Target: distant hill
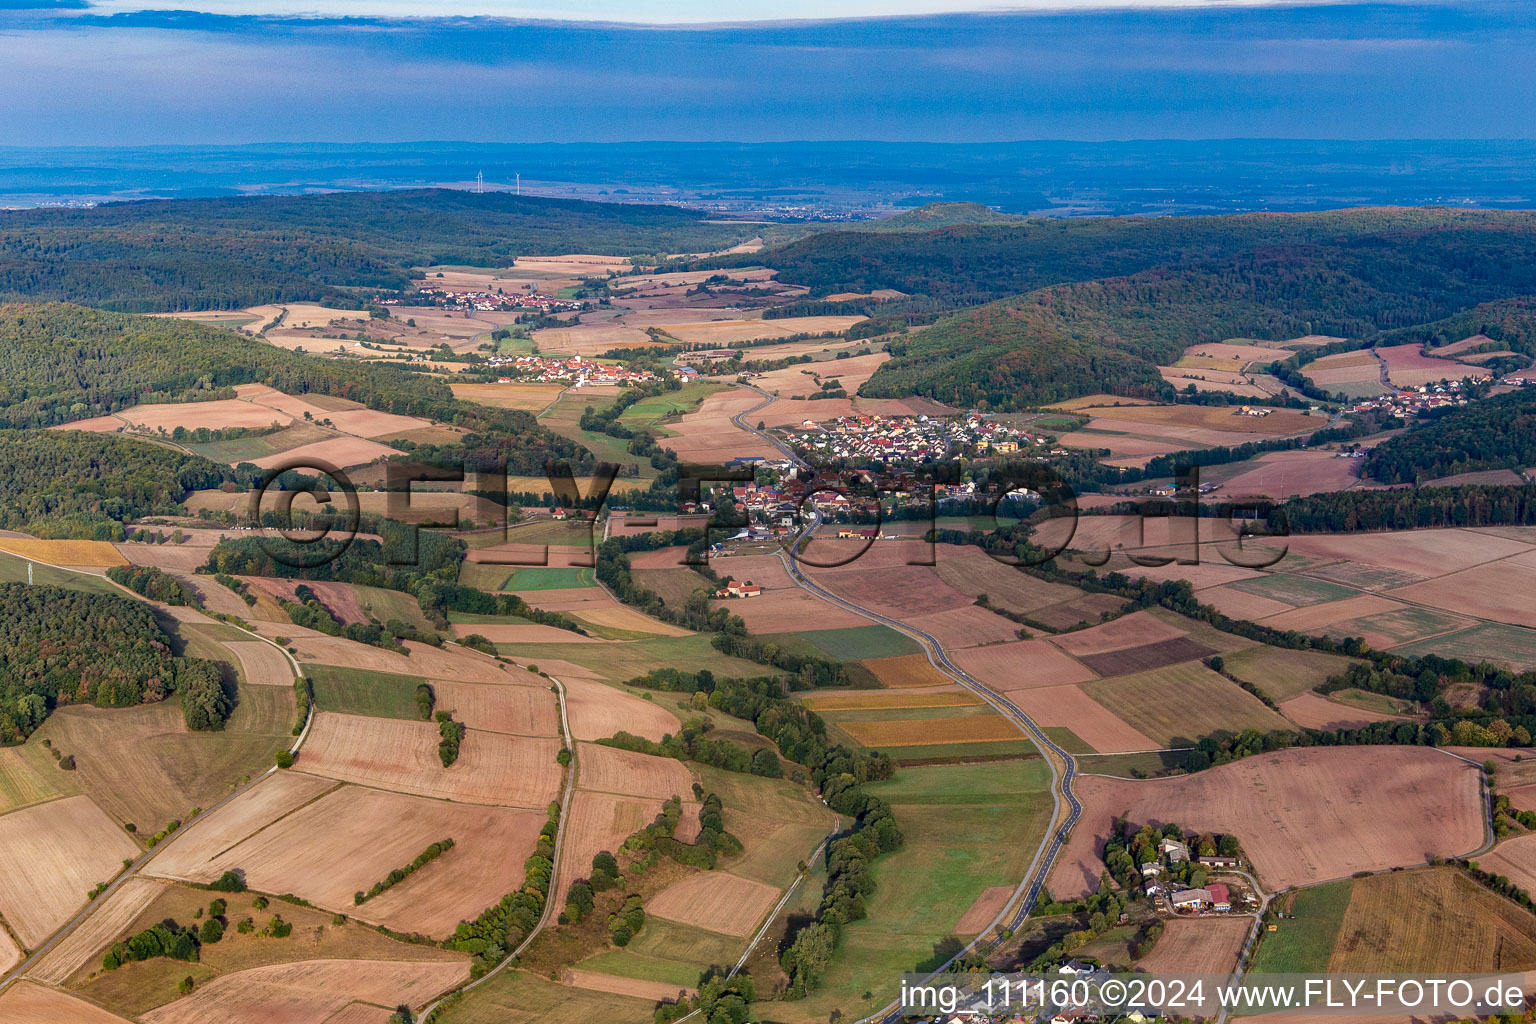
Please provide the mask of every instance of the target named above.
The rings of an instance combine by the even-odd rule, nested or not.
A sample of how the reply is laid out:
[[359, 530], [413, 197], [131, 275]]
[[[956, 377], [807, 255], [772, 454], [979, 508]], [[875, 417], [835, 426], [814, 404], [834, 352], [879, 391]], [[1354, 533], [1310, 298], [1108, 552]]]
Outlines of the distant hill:
[[442, 189], [275, 197], [196, 199], [109, 204], [94, 208], [0, 211], [0, 301], [57, 300], [133, 312], [236, 308], [272, 302], [312, 301], [349, 294], [349, 289], [393, 289], [407, 286], [410, 267], [435, 264], [506, 266], [518, 256], [594, 252], [624, 256], [719, 250], [751, 237], [755, 228], [707, 223], [702, 212], [667, 206], [588, 202]]
[[1024, 216], [1000, 212], [980, 203], [966, 202], [942, 202], [928, 204], [892, 217], [860, 224], [858, 229], [878, 232], [931, 230], [960, 225], [980, 225], [1013, 224], [1027, 221]]

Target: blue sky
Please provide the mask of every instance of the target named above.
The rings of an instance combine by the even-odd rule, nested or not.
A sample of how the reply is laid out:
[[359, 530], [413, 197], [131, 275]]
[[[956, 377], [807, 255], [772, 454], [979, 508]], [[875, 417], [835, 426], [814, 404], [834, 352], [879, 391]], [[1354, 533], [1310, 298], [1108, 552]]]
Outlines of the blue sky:
[[[565, 18], [638, 18], [678, 25], [516, 20], [552, 4], [482, 0], [470, 5], [410, 5], [391, 0], [165, 0], [167, 7], [202, 6], [203, 11], [157, 11], [136, 0], [24, 10], [30, 0], [0, 0], [0, 145], [36, 145], [420, 140], [537, 141], [871, 139], [953, 141], [1237, 137], [1380, 138], [1532, 137], [1536, 116], [1536, 24], [1519, 2], [1267, 5], [1220, 1], [1098, 10], [1067, 0], [1024, 11], [932, 14], [957, 6], [950, 0], [783, 0], [770, 5], [742, 0], [576, 0], [559, 6]], [[764, 21], [815, 12], [835, 19]]]

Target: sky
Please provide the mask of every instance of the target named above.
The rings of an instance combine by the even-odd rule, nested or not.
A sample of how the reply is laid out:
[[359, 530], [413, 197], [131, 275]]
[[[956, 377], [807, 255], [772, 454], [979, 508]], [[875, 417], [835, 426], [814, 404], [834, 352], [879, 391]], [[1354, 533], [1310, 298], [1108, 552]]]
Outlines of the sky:
[[1419, 3], [1266, 4], [1227, 0], [1101, 8], [1075, 0], [1048, 0], [1014, 11], [949, 0], [574, 0], [477, 0], [461, 5], [364, 0], [0, 0], [0, 145], [120, 145], [314, 141], [879, 140], [969, 142], [1035, 139], [1269, 138], [1526, 138], [1536, 135], [1536, 21], [1516, 0]]

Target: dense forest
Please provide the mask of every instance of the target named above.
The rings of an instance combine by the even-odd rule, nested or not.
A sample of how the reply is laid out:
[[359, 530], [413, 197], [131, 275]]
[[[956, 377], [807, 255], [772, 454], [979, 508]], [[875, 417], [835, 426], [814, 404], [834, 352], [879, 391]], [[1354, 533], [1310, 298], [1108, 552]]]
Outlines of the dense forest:
[[39, 536], [111, 540], [121, 538], [121, 522], [138, 517], [185, 512], [180, 504], [190, 490], [212, 488], [238, 477], [232, 470], [203, 458], [116, 435], [74, 431], [0, 430], [0, 529], [22, 529]]
[[[1237, 337], [1280, 339], [1315, 333], [1371, 340], [1387, 332], [1441, 321], [1480, 304], [1536, 292], [1536, 219], [1523, 214], [1474, 216], [1424, 211], [1383, 212], [1353, 211], [1346, 214], [1233, 220], [1274, 226], [1251, 250], [1223, 258], [1171, 263], [1130, 275], [1051, 286], [949, 317], [890, 346], [895, 358], [881, 368], [861, 392], [874, 398], [918, 394], [954, 404], [1011, 410], [1100, 391], [1136, 397], [1170, 397], [1172, 388], [1160, 379], [1155, 365], [1174, 362], [1188, 345]], [[1334, 217], [1357, 232], [1332, 241], [1283, 244], [1296, 223], [1319, 223]], [[1426, 221], [1410, 229], [1398, 222], [1417, 215]]]
[[71, 301], [117, 310], [139, 312], [236, 308], [274, 302], [322, 300], [358, 289], [400, 289], [409, 283], [409, 267], [431, 265], [509, 266], [517, 256], [593, 252], [624, 256], [721, 250], [750, 237], [757, 228], [708, 223], [705, 213], [668, 206], [590, 202], [447, 190], [412, 190], [303, 196], [152, 201], [103, 205], [92, 209], [0, 211], [0, 301], [35, 299]]
[[109, 413], [143, 402], [170, 402], [233, 397], [233, 386], [261, 382], [291, 395], [322, 394], [351, 399], [378, 410], [454, 424], [470, 432], [463, 440], [470, 447], [492, 442], [517, 473], [542, 474], [547, 458], [580, 461], [591, 457], [575, 443], [547, 431], [529, 414], [456, 401], [447, 385], [434, 378], [399, 367], [370, 362], [317, 359], [196, 323], [105, 312], [71, 304], [0, 305], [0, 427], [47, 427]]
[[149, 607], [131, 599], [49, 586], [0, 583], [0, 742], [13, 743], [26, 739], [56, 705], [86, 703], [104, 707], [123, 707], [162, 700], [173, 692], [181, 692], [185, 717], [190, 728], [221, 728], [231, 706], [216, 662], [174, 656]]
[[1384, 439], [1366, 458], [1364, 474], [1387, 483], [1410, 483], [1474, 471], [1511, 468], [1518, 469], [1536, 465], [1536, 390], [1523, 389], [1459, 407], [1408, 433]]

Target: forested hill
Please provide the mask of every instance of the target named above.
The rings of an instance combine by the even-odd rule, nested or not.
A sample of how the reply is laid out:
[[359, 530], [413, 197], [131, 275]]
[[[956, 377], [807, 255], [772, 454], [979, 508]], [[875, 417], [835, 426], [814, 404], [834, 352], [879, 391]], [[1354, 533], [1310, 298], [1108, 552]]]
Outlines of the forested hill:
[[314, 358], [192, 322], [100, 311], [67, 304], [0, 305], [0, 427], [48, 427], [112, 412], [137, 403], [233, 397], [234, 385], [262, 382], [289, 394], [319, 393], [352, 399], [372, 408], [454, 424], [473, 434], [465, 440], [480, 452], [505, 455], [518, 472], [542, 473], [546, 459], [590, 460], [590, 455], [570, 441], [546, 431], [530, 414], [459, 402], [441, 380], [392, 364]]
[[91, 209], [0, 211], [0, 301], [47, 298], [130, 312], [236, 308], [270, 302], [317, 300], [342, 293], [348, 287], [390, 289], [406, 286], [409, 267], [436, 264], [508, 266], [516, 256], [592, 252], [625, 256], [722, 250], [752, 235], [756, 228], [706, 223], [705, 213], [668, 206], [589, 202], [439, 189], [302, 196], [155, 201], [105, 205]]
[[896, 357], [879, 370], [861, 393], [877, 397], [916, 393], [949, 403], [1013, 409], [1100, 391], [1131, 396], [1167, 395], [1154, 366], [1173, 362], [1188, 345], [1237, 337], [1283, 339], [1316, 332], [1372, 341], [1387, 331], [1439, 322], [1484, 303], [1536, 293], [1536, 219], [1526, 214], [1466, 216], [1434, 211], [1379, 212], [1379, 223], [1360, 211], [1349, 211], [1336, 224], [1378, 228], [1326, 241], [1280, 243], [1300, 223], [1323, 223], [1329, 215], [1227, 219], [1247, 225], [1275, 224], [1253, 248], [1227, 257], [1194, 259], [1123, 275], [1055, 285], [951, 316], [891, 346]]
[[1407, 433], [1384, 440], [1366, 457], [1364, 475], [1388, 483], [1414, 483], [1462, 473], [1496, 469], [1520, 469], [1536, 465], [1536, 389], [1526, 388], [1457, 408], [1438, 419]]

